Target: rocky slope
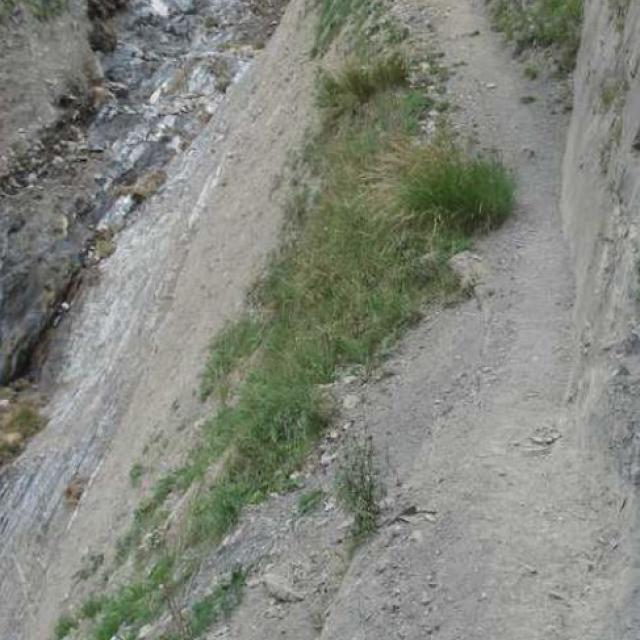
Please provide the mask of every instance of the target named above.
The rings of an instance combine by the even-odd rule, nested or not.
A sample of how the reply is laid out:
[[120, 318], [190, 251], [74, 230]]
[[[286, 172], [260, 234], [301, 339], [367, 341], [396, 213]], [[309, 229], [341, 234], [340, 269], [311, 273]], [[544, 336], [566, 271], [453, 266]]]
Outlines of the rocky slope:
[[[0, 382], [5, 382], [26, 367], [34, 341], [49, 319], [51, 311], [68, 284], [78, 250], [74, 245], [82, 245], [83, 238], [75, 238], [62, 208], [51, 191], [50, 173], [61, 174], [60, 165], [52, 162], [66, 138], [75, 138], [74, 130], [82, 117], [83, 97], [87, 92], [92, 78], [99, 73], [87, 39], [89, 24], [84, 1], [74, 1], [66, 8], [40, 18], [34, 16], [31, 5], [4, 4], [8, 9], [0, 20], [0, 109], [2, 116], [0, 123], [0, 307]], [[77, 165], [72, 165], [69, 178], [79, 186]], [[70, 208], [73, 200], [67, 193], [66, 206]]]
[[[81, 578], [91, 565], [99, 582], [101, 558], [107, 564], [113, 556], [115, 540], [127, 530], [141, 493], [130, 485], [129, 470], [137, 461], [154, 470], [142, 484], [143, 489], [182, 457], [198, 429], [191, 428], [205, 409], [194, 395], [208, 341], [239, 307], [266, 254], [276, 246], [283, 208], [283, 171], [289, 151], [300, 148], [310, 116], [313, 68], [308, 61], [309, 24], [302, 21], [303, 7], [295, 3], [288, 10], [281, 33], [263, 49], [263, 43], [275, 26], [278, 6], [218, 3], [206, 6], [218, 19], [210, 35], [216, 41], [198, 40], [205, 50], [153, 62], [157, 81], [142, 86], [136, 114], [118, 100], [110, 100], [116, 118], [129, 118], [134, 130], [116, 146], [127, 158], [137, 150], [164, 148], [187, 127], [197, 135], [168, 160], [164, 188], [140, 203], [133, 223], [121, 230], [114, 253], [96, 267], [97, 278], [83, 288], [53, 337], [44, 373], [55, 381], [47, 411], [48, 424], [19, 459], [0, 474], [0, 637], [12, 639], [48, 637], [62, 604], [81, 598], [89, 586]], [[216, 87], [218, 59], [228, 60], [233, 75], [224, 95]], [[79, 505], [64, 497], [70, 484], [82, 493]], [[163, 132], [169, 122], [177, 128], [159, 144], [155, 132]], [[162, 25], [166, 19], [149, 17], [142, 22]], [[136, 22], [135, 14], [122, 14], [122, 20]], [[165, 82], [152, 104], [150, 96]], [[203, 82], [210, 93], [198, 93]]]
[[124, 3], [72, 3], [67, 10], [44, 21], [35, 19], [27, 9], [15, 9], [0, 27], [5, 35], [2, 46], [4, 80], [0, 86], [0, 107], [5, 115], [0, 133], [0, 203], [3, 213], [0, 224], [0, 383], [26, 373], [34, 359], [34, 352], [49, 325], [56, 325], [73, 300], [78, 279], [113, 250], [113, 238], [143, 201], [162, 187], [166, 179], [165, 166], [176, 154], [182, 153], [211, 116], [231, 82], [249, 65], [255, 47], [261, 47], [272, 31], [280, 13], [280, 3], [245, 4], [237, 2], [218, 4], [180, 0], [173, 2], [134, 2], [123, 12]]
[[576, 72], [574, 108], [564, 165], [562, 208], [566, 232], [575, 256], [577, 287], [576, 320], [584, 356], [579, 378], [578, 398], [588, 412], [595, 412], [588, 433], [613, 453], [625, 480], [637, 485], [638, 471], [637, 427], [633, 415], [638, 412], [633, 390], [639, 370], [640, 335], [638, 325], [638, 311], [640, 284], [639, 222], [640, 198], [640, 83], [638, 79], [640, 64], [640, 7], [631, 2], [588, 2], [586, 6], [583, 42]]

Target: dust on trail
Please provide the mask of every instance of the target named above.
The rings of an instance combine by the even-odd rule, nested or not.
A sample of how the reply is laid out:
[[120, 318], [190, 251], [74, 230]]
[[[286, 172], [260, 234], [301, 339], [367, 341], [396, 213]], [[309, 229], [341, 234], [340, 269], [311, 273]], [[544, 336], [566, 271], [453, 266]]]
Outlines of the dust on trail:
[[[59, 386], [49, 405], [49, 425], [5, 474], [0, 489], [0, 636], [5, 640], [47, 638], [61, 609], [85, 596], [92, 583], [78, 579], [81, 572], [103, 555], [105, 568], [110, 562], [118, 537], [126, 530], [141, 494], [130, 487], [129, 471], [136, 461], [153, 470], [149, 483], [183, 456], [197, 430], [192, 427], [204, 410], [195, 394], [208, 340], [241, 307], [247, 288], [253, 283], [269, 251], [277, 245], [286, 182], [281, 175], [289, 150], [299, 148], [309, 119], [313, 70], [308, 58], [309, 28], [302, 20], [301, 2], [291, 3], [279, 31], [214, 116], [186, 153], [167, 167], [168, 182], [161, 196], [148, 202], [139, 221], [121, 234], [115, 254], [104, 265], [100, 282], [86, 290], [69, 323], [69, 335], [56, 354], [64, 358], [58, 380]], [[64, 503], [64, 489], [75, 476], [81, 478], [86, 487], [77, 509]]]

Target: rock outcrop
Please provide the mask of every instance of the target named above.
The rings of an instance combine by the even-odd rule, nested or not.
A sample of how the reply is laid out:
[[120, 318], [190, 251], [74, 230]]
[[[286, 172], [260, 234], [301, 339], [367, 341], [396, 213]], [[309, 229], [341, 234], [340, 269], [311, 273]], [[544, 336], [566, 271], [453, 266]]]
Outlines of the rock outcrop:
[[609, 2], [605, 0], [585, 2], [585, 20], [582, 45], [575, 76], [574, 112], [568, 138], [563, 180], [563, 212], [565, 228], [575, 256], [577, 287], [576, 320], [584, 356], [582, 376], [578, 380], [577, 396], [583, 407], [589, 437], [601, 439], [604, 448], [613, 451], [625, 479], [637, 484], [640, 480], [640, 430], [637, 419], [640, 409], [640, 398], [634, 388], [640, 378], [640, 327], [638, 323], [640, 292], [640, 157], [637, 144], [640, 127], [640, 80], [637, 75], [640, 64], [640, 5], [633, 2]]

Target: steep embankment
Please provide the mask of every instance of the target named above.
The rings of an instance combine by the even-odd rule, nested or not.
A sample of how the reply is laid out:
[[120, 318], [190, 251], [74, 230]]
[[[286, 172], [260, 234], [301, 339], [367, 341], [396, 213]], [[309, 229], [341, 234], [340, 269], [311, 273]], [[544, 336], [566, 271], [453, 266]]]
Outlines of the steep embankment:
[[640, 84], [638, 73], [640, 66], [640, 6], [627, 0], [609, 2], [594, 0], [585, 4], [585, 20], [582, 46], [575, 75], [575, 101], [564, 164], [562, 208], [566, 232], [573, 250], [577, 279], [577, 295], [574, 316], [582, 357], [575, 375], [575, 398], [582, 426], [582, 441], [591, 450], [605, 452], [607, 463], [617, 468], [618, 501], [616, 517], [603, 522], [603, 546], [611, 557], [615, 579], [607, 587], [612, 591], [610, 617], [614, 622], [602, 637], [633, 639], [638, 629], [637, 593], [640, 580], [637, 567], [638, 512], [637, 495], [639, 464], [638, 432], [640, 363], [640, 332], [638, 322], [640, 279], [639, 226], [640, 194]]
[[[130, 486], [129, 469], [139, 460], [159, 473], [179, 458], [184, 448], [202, 408], [194, 396], [206, 346], [211, 336], [240, 305], [262, 259], [276, 244], [282, 209], [280, 187], [287, 151], [300, 147], [309, 116], [312, 73], [307, 54], [310, 39], [299, 2], [291, 4], [279, 35], [269, 44], [238, 86], [229, 89], [228, 101], [216, 101], [217, 110], [187, 152], [178, 156], [166, 169], [169, 177], [162, 196], [144, 205], [139, 221], [122, 232], [114, 255], [101, 266], [99, 281], [85, 290], [73, 309], [54, 349], [58, 387], [48, 407], [49, 424], [19, 460], [2, 475], [0, 566], [0, 635], [4, 638], [47, 638], [60, 608], [75, 584], [81, 593], [87, 589], [81, 578], [88, 564], [96, 570], [113, 556], [115, 539], [126, 530], [139, 494]], [[84, 495], [80, 505], [65, 499], [65, 490], [74, 477]]]

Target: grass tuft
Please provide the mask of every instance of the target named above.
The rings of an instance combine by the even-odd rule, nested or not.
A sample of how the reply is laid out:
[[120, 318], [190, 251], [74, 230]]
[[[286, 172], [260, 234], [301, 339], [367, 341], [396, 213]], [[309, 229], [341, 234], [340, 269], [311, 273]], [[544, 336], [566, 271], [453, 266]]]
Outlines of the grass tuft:
[[413, 146], [407, 140], [395, 146], [381, 164], [382, 170], [393, 178], [380, 181], [384, 188], [391, 187], [404, 225], [410, 225], [419, 231], [429, 232], [434, 229], [446, 234], [459, 233], [468, 234], [477, 231], [486, 231], [501, 224], [511, 212], [514, 204], [514, 178], [497, 160], [466, 156], [453, 145]]
[[346, 23], [348, 19], [371, 10], [374, 4], [373, 0], [319, 0], [319, 17], [316, 30], [316, 39], [314, 53], [316, 54], [325, 52]]
[[335, 119], [346, 112], [351, 112], [367, 102], [376, 94], [383, 92], [388, 89], [407, 85], [408, 69], [406, 61], [399, 55], [393, 55], [366, 65], [361, 65], [354, 61], [347, 64], [340, 72], [333, 74], [325, 72], [321, 77], [318, 99], [318, 105]]
[[225, 382], [234, 369], [245, 359], [252, 355], [260, 344], [262, 329], [262, 323], [255, 318], [248, 315], [235, 323], [229, 324], [214, 340], [211, 345], [201, 384], [201, 396], [206, 399], [216, 388], [224, 395]]
[[320, 489], [314, 489], [316, 490], [311, 490], [304, 493], [299, 497], [297, 505], [297, 513], [300, 517], [306, 515], [316, 510], [321, 504], [324, 498], [324, 492]]
[[131, 466], [129, 473], [129, 478], [132, 488], [136, 488], [140, 486], [141, 480], [145, 473], [145, 468], [140, 462], [136, 462]]
[[123, 587], [114, 594], [100, 599], [92, 599], [87, 601], [81, 610], [83, 617], [96, 620], [91, 635], [92, 640], [111, 640], [119, 631], [125, 625], [132, 630], [137, 630], [155, 618], [165, 605], [162, 586], [172, 583], [173, 560], [169, 557], [162, 557], [153, 567], [144, 580]]
[[367, 436], [362, 440], [353, 439], [348, 445], [336, 478], [337, 497], [344, 508], [354, 515], [354, 523], [352, 533], [355, 541], [358, 541], [374, 532], [377, 527], [377, 520], [380, 510], [380, 502], [384, 495], [384, 489], [376, 463], [376, 456], [372, 436]]
[[0, 465], [12, 459], [22, 451], [28, 439], [37, 433], [44, 426], [45, 421], [34, 405], [28, 402], [17, 400], [4, 411], [0, 413]]
[[54, 636], [55, 640], [62, 640], [67, 637], [70, 633], [78, 627], [78, 621], [73, 617], [68, 615], [64, 615], [59, 618], [55, 626], [54, 631]]

